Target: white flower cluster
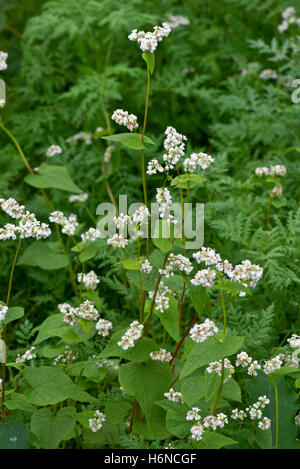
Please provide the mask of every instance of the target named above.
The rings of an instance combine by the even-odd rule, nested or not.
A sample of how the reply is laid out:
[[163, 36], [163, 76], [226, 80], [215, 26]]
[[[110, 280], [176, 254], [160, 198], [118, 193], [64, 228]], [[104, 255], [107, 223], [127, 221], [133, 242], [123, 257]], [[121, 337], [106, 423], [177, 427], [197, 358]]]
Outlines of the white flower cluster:
[[147, 258], [143, 263], [142, 261], [140, 268], [141, 272], [145, 273], [150, 274], [150, 273], [152, 270], [152, 266]]
[[147, 221], [150, 213], [149, 212], [148, 208], [144, 205], [142, 205], [132, 214], [131, 218], [133, 223], [135, 224], [139, 224]]
[[71, 328], [75, 327], [78, 323], [77, 319], [75, 315], [75, 308], [74, 308], [70, 305], [67, 303], [63, 303], [58, 305], [58, 308], [61, 313], [65, 315], [64, 316], [63, 321], [68, 324], [69, 324]]
[[102, 427], [106, 419], [104, 414], [98, 410], [97, 409], [94, 415], [94, 418], [90, 419], [89, 420], [89, 426], [92, 431], [95, 432], [99, 431]]
[[0, 51], [0, 70], [3, 71], [1, 70], [6, 70], [7, 68], [6, 59], [7, 61], [8, 55], [6, 52]]
[[222, 261], [220, 255], [215, 252], [215, 250], [209, 247], [207, 248], [202, 246], [201, 250], [193, 254], [193, 256], [197, 262], [198, 264], [202, 262], [204, 262], [206, 266], [209, 266], [214, 265]]
[[222, 413], [217, 414], [216, 416], [212, 415], [208, 415], [202, 419], [202, 423], [200, 414], [199, 416], [200, 409], [196, 408], [192, 408], [192, 410], [187, 413], [186, 420], [196, 420], [197, 423], [191, 427], [190, 431], [192, 435], [192, 439], [200, 441], [205, 430], [209, 429], [211, 428], [214, 432], [218, 428], [224, 428], [225, 424], [228, 424], [228, 419], [226, 414]]
[[142, 335], [142, 333], [144, 326], [137, 321], [135, 319], [130, 325], [130, 327], [122, 337], [118, 344], [124, 350], [134, 347], [135, 343], [135, 341], [139, 339]]
[[262, 80], [269, 80], [273, 79], [276, 80], [277, 78], [277, 74], [276, 70], [268, 69], [263, 69], [259, 76]]
[[123, 109], [116, 109], [112, 115], [111, 119], [113, 120], [120, 125], [123, 125], [127, 127], [131, 132], [138, 127], [137, 117], [133, 114], [129, 114], [128, 111], [124, 111]]
[[163, 159], [165, 162], [165, 170], [173, 169], [175, 165], [179, 162], [180, 158], [184, 155], [185, 143], [183, 142], [187, 140], [186, 136], [185, 136], [177, 132], [175, 128], [171, 126], [168, 126], [165, 132], [166, 136], [167, 136], [164, 141], [164, 147], [167, 152], [163, 155]]
[[25, 355], [20, 355], [19, 353], [16, 359], [16, 363], [23, 363], [27, 360], [31, 360], [37, 357], [34, 351], [35, 349], [35, 347], [32, 347], [23, 354]]
[[164, 349], [160, 349], [160, 350], [149, 353], [152, 360], [156, 360], [164, 362], [170, 362], [172, 358], [172, 354]]
[[101, 233], [99, 229], [95, 228], [97, 229], [91, 227], [91, 228], [88, 229], [88, 231], [82, 234], [81, 235], [82, 241], [85, 242], [93, 242], [100, 238], [101, 237]]
[[135, 28], [128, 37], [129, 40], [138, 42], [141, 50], [145, 52], [149, 52], [153, 53], [155, 51], [159, 41], [168, 36], [171, 31], [170, 26], [165, 22], [160, 26], [154, 26], [154, 32], [137, 31]]
[[[170, 289], [161, 281], [155, 299], [155, 308], [161, 312], [162, 313], [169, 308], [169, 298], [165, 294], [170, 293]], [[154, 293], [154, 291], [149, 291], [148, 295], [150, 299], [153, 299]]]
[[296, 12], [294, 7], [287, 7], [281, 14], [283, 19], [282, 23], [278, 25], [277, 29], [281, 34], [289, 28], [290, 24], [297, 24], [300, 28], [300, 18], [296, 18]]
[[50, 214], [49, 220], [54, 223], [58, 224], [62, 226], [62, 233], [63, 233], [69, 236], [73, 236], [75, 233], [77, 226], [78, 228], [78, 223], [76, 214], [72, 214], [68, 217], [67, 217], [60, 211], [55, 211], [51, 213]]
[[67, 143], [76, 142], [79, 140], [83, 140], [86, 145], [91, 145], [92, 143], [92, 133], [87, 131], [82, 131], [70, 137], [66, 140]]
[[74, 202], [85, 202], [88, 198], [89, 197], [87, 193], [83, 193], [78, 195], [73, 195], [69, 196], [69, 202], [73, 203]]
[[273, 358], [265, 362], [263, 370], [265, 374], [269, 375], [273, 373], [275, 371], [280, 369], [283, 363], [279, 355], [278, 355]]
[[117, 370], [119, 369], [119, 365], [118, 362], [112, 359], [104, 359], [106, 358], [99, 360], [97, 363], [98, 368], [104, 368], [102, 367], [113, 370]]
[[258, 167], [255, 169], [255, 173], [258, 177], [267, 176], [278, 176], [282, 177], [285, 176], [286, 172], [286, 167], [283, 165], [275, 165], [270, 167]]
[[125, 248], [128, 244], [128, 239], [124, 238], [123, 236], [119, 234], [115, 234], [115, 235], [107, 240], [107, 244], [112, 246], [115, 248]]
[[109, 334], [110, 329], [113, 327], [112, 323], [109, 321], [104, 319], [100, 319], [96, 324], [96, 330], [99, 332], [97, 333], [103, 337], [108, 336]]
[[115, 147], [112, 145], [108, 145], [104, 153], [103, 160], [105, 163], [109, 163], [110, 159], [111, 161], [112, 152]]
[[298, 368], [298, 363], [297, 354], [297, 350], [295, 356], [287, 354], [280, 354], [280, 359], [282, 359], [284, 363], [284, 366], [286, 366]]
[[85, 300], [82, 304], [78, 305], [80, 306], [74, 309], [74, 315], [82, 319], [89, 320], [97, 320], [99, 316], [99, 313], [95, 307], [92, 301], [88, 300]]
[[3, 228], [0, 228], [0, 240], [6, 240], [10, 239], [14, 240], [18, 237], [22, 239], [31, 237], [37, 239], [37, 240], [51, 236], [51, 231], [48, 224], [42, 223], [38, 221], [33, 213], [26, 211], [24, 206], [19, 204], [14, 198], [10, 198], [6, 200], [0, 198], [0, 206], [3, 211], [8, 214], [11, 218], [19, 220], [17, 225], [9, 223], [5, 224]]
[[167, 20], [169, 25], [171, 29], [174, 29], [180, 26], [181, 25], [189, 25], [190, 23], [189, 19], [180, 15], [176, 15], [170, 14], [167, 16]]
[[166, 188], [157, 188], [156, 201], [158, 204], [158, 208], [160, 213], [160, 217], [162, 218], [164, 217], [166, 212], [168, 212], [172, 203], [172, 201], [170, 193], [168, 189]]
[[178, 402], [184, 403], [183, 397], [181, 392], [174, 391], [173, 388], [170, 388], [168, 392], [164, 393], [164, 395], [169, 401]]
[[56, 145], [51, 145], [48, 149], [46, 153], [47, 158], [48, 157], [52, 157], [58, 154], [61, 154], [62, 152], [62, 148], [60, 146]]
[[158, 172], [162, 173], [164, 172], [164, 168], [160, 165], [157, 159], [154, 159], [149, 162], [148, 161], [148, 165], [146, 173], [149, 175], [153, 175], [157, 173]]
[[183, 164], [185, 172], [190, 172], [190, 173], [196, 170], [199, 165], [203, 170], [207, 169], [214, 160], [211, 156], [205, 153], [199, 152], [201, 153], [192, 153], [190, 157], [185, 159]]
[[[263, 272], [263, 268], [258, 265], [252, 264], [250, 260], [245, 260], [240, 264], [235, 266], [232, 271], [227, 272], [228, 277], [233, 281], [242, 283], [246, 287], [250, 287], [254, 288], [262, 276]], [[242, 297], [245, 293], [241, 292], [240, 294]]]
[[213, 336], [218, 332], [218, 328], [216, 327], [215, 323], [207, 318], [204, 322], [204, 323], [194, 325], [190, 331], [190, 335], [192, 340], [198, 343], [200, 343], [204, 341], [209, 337]]
[[63, 354], [59, 355], [53, 359], [53, 365], [56, 365], [60, 363], [67, 364], [76, 360], [77, 359], [77, 355], [74, 353], [69, 345], [66, 345], [65, 350]]
[[2, 320], [3, 322], [5, 318], [8, 310], [8, 307], [0, 304], [0, 323]]
[[240, 352], [237, 356], [236, 362], [236, 366], [241, 366], [244, 368], [248, 368], [247, 373], [251, 376], [257, 376], [257, 370], [261, 369], [261, 365], [259, 364], [257, 360], [253, 360], [253, 358], [249, 356], [246, 352]]
[[[222, 374], [222, 362], [220, 359], [219, 361], [215, 361], [210, 363], [206, 370], [207, 370], [208, 373], [215, 373], [219, 376], [223, 375]], [[224, 383], [228, 382], [234, 373], [236, 371], [228, 358], [224, 358], [224, 369], [228, 370], [229, 374], [224, 380]]]
[[282, 195], [282, 188], [278, 186], [275, 186], [269, 193], [270, 197], [274, 198], [275, 197], [281, 197]]
[[180, 254], [174, 255], [172, 252], [169, 257], [169, 263], [172, 267], [176, 267], [177, 268], [181, 271], [187, 274], [187, 275], [190, 274], [193, 269], [193, 267], [191, 261], [186, 257]]
[[295, 424], [300, 427], [300, 413], [298, 413], [295, 417]]
[[231, 417], [234, 420], [245, 420], [247, 417], [247, 412], [251, 420], [259, 420], [258, 424], [258, 428], [262, 430], [266, 430], [270, 427], [271, 423], [270, 419], [262, 416], [262, 411], [270, 402], [266, 395], [259, 397], [257, 402], [250, 406], [245, 409], [245, 411], [237, 409], [237, 408], [232, 410]]
[[98, 285], [100, 281], [96, 273], [93, 270], [88, 273], [84, 274], [80, 273], [77, 275], [77, 279], [80, 284], [82, 282], [86, 289], [91, 290], [96, 290], [97, 286]]
[[216, 276], [216, 272], [209, 268], [207, 269], [203, 269], [197, 272], [195, 276], [191, 281], [192, 284], [196, 286], [211, 287]]
[[287, 341], [292, 348], [296, 348], [300, 347], [300, 336], [295, 334], [292, 334], [291, 338], [287, 339]]

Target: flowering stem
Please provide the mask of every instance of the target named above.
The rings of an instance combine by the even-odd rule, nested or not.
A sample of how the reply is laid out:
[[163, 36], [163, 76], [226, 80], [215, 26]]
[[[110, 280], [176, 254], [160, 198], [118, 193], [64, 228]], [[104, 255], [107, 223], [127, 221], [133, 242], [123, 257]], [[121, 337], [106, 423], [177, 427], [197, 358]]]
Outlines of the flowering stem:
[[[10, 131], [0, 122], [0, 127], [8, 136], [12, 141], [16, 147], [21, 158], [25, 166], [30, 174], [35, 174], [27, 159], [21, 147], [16, 139]], [[78, 296], [78, 292], [75, 279], [74, 274], [71, 263], [68, 263], [68, 269], [72, 286], [74, 291], [75, 295]], [[68, 255], [61, 235], [58, 227], [56, 224], [56, 231], [59, 243], [65, 255]], [[41, 188], [40, 191], [43, 196], [47, 206], [50, 211], [53, 211], [54, 209], [44, 189]]]
[[222, 341], [224, 341], [226, 337], [227, 333], [227, 315], [225, 305], [224, 297], [224, 293], [222, 290], [221, 300], [223, 316], [224, 326]]
[[214, 403], [211, 411], [211, 415], [215, 415], [214, 414], [217, 408], [222, 392], [224, 381], [224, 357], [221, 362], [221, 381], [215, 397]]
[[278, 392], [278, 390], [276, 382], [274, 382], [275, 400], [275, 404], [276, 420], [275, 439], [275, 449], [278, 449], [278, 445], [279, 429], [279, 415], [278, 417], [279, 411]]
[[[15, 268], [18, 255], [20, 250], [21, 243], [21, 239], [20, 237], [18, 243], [17, 247], [13, 261], [12, 266], [10, 273], [8, 289], [6, 303], [7, 308], [9, 305], [11, 295], [12, 287], [13, 276]], [[5, 398], [5, 386], [6, 364], [6, 359], [5, 354], [4, 354], [2, 366], [2, 393], [1, 416], [1, 421], [5, 423], [5, 414], [4, 410]], [[4, 351], [6, 346], [7, 326], [5, 325], [3, 329], [2, 339], [4, 344]]]
[[[150, 70], [148, 64], [147, 65], [147, 84], [146, 99], [145, 106], [144, 119], [141, 139], [142, 143], [143, 143], [145, 132], [146, 131], [147, 119], [149, 102], [150, 86]], [[148, 207], [147, 188], [146, 184], [145, 161], [144, 154], [144, 150], [141, 150], [141, 160], [142, 182], [143, 186], [144, 202], [146, 207]], [[149, 258], [149, 233], [147, 234], [146, 243], [146, 257]]]

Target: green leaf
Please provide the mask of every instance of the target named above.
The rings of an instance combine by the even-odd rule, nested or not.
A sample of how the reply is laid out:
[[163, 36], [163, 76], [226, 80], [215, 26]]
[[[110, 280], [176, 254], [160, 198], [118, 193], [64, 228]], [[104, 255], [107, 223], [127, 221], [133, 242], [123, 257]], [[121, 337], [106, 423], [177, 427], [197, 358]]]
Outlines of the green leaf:
[[155, 54], [150, 52], [143, 52], [142, 57], [145, 61], [147, 65], [149, 68], [151, 74], [153, 74], [155, 66]]
[[273, 383], [282, 376], [288, 375], [295, 379], [300, 377], [300, 370], [299, 368], [284, 366], [277, 370], [273, 372], [273, 373], [269, 375], [268, 381], [271, 383]]
[[181, 378], [189, 375], [196, 370], [202, 366], [206, 365], [213, 361], [216, 361], [229, 356], [235, 353], [239, 350], [242, 345], [244, 341], [244, 337], [233, 336], [231, 337], [226, 337], [224, 342], [219, 342], [213, 337], [206, 339], [204, 342], [195, 344], [184, 365], [181, 374]]
[[165, 424], [166, 418], [166, 414], [164, 410], [157, 407], [154, 407], [150, 415], [145, 415], [144, 421], [137, 421], [133, 426], [133, 432], [139, 435], [148, 440], [159, 440], [157, 439], [164, 440], [172, 435], [170, 433], [167, 429]]
[[165, 295], [169, 298], [169, 308], [162, 313], [159, 310], [155, 309], [154, 310], [155, 315], [159, 318], [163, 326], [171, 337], [177, 342], [180, 340], [179, 326], [178, 305], [178, 301], [170, 294]]
[[29, 440], [29, 436], [30, 432], [28, 427], [20, 421], [11, 421], [4, 423], [0, 423], [0, 449], [30, 449], [31, 447]]
[[201, 185], [207, 180], [196, 174], [184, 174], [179, 176], [172, 180], [171, 185], [172, 186], [182, 189], [186, 189]]
[[140, 270], [140, 262], [135, 259], [128, 258], [128, 259], [121, 260], [121, 261], [115, 264], [116, 265], [120, 264], [124, 266], [125, 269], [130, 270], [136, 271]]
[[76, 194], [79, 194], [83, 192], [73, 181], [66, 167], [64, 166], [49, 165], [45, 163], [42, 163], [39, 168], [38, 174], [33, 174], [27, 175], [24, 179], [28, 184], [36, 188], [50, 188], [59, 189]]
[[181, 390], [183, 397], [185, 403], [190, 407], [194, 406], [198, 401], [204, 399], [205, 395], [205, 389], [206, 385], [204, 376], [199, 376], [195, 377], [190, 377], [184, 380]]
[[228, 279], [222, 278], [215, 282], [214, 286], [218, 289], [223, 291], [224, 292], [233, 296], [237, 295], [241, 292], [245, 292], [250, 295], [252, 295], [252, 293], [249, 288], [246, 287], [240, 283], [236, 282], [234, 282]]
[[80, 254], [79, 259], [81, 263], [83, 263], [93, 258], [97, 255], [98, 251], [98, 245], [93, 242], [89, 242], [91, 243], [87, 243], [84, 249]]
[[32, 412], [37, 408], [31, 404], [27, 402], [26, 403], [25, 397], [23, 394], [17, 393], [15, 392], [11, 397], [10, 399], [5, 401], [5, 406], [10, 410], [20, 410], [25, 411]]
[[144, 136], [143, 143], [141, 139], [142, 135], [141, 134], [133, 133], [121, 133], [103, 137], [102, 138], [109, 141], [112, 141], [121, 143], [128, 148], [138, 150], [146, 149], [147, 148], [144, 144], [144, 143], [153, 144], [155, 143], [149, 138], [150, 137]]
[[[66, 439], [75, 427], [75, 421], [67, 415], [69, 408], [63, 408], [58, 411], [56, 415], [53, 414], [50, 409], [44, 409], [40, 409], [33, 413], [31, 420], [31, 430], [36, 436], [42, 448], [47, 449], [55, 449], [62, 440]], [[73, 409], [74, 413], [75, 409]]]
[[151, 352], [157, 349], [157, 346], [153, 339], [145, 337], [135, 342], [135, 346], [124, 351], [118, 344], [124, 334], [128, 328], [126, 328], [113, 334], [110, 340], [103, 351], [101, 352], [100, 357], [101, 358], [119, 357], [130, 361], [137, 362], [142, 362], [150, 360], [150, 352]]
[[166, 363], [162, 363], [150, 360], [143, 365], [136, 363], [128, 363], [121, 366], [119, 370], [119, 380], [120, 384], [128, 393], [136, 398], [145, 414], [150, 414], [153, 406], [154, 402], [163, 398], [163, 394], [168, 391], [172, 380], [171, 366]]
[[47, 366], [42, 367], [26, 367], [24, 373], [24, 377], [32, 388], [26, 391], [25, 396], [26, 401], [36, 405], [43, 406], [55, 404], [69, 398], [71, 398], [76, 401], [85, 402], [94, 402], [97, 400], [84, 391], [77, 385], [60, 369]]
[[107, 421], [113, 424], [117, 424], [121, 422], [127, 417], [129, 413], [132, 409], [132, 405], [128, 402], [121, 402], [111, 401], [113, 402], [108, 402], [105, 407], [104, 413]]
[[198, 449], [218, 449], [237, 443], [236, 441], [223, 435], [219, 433], [205, 431], [203, 434], [202, 440], [197, 444]]
[[21, 307], [10, 307], [7, 312], [4, 320], [3, 323], [5, 325], [11, 322], [21, 318], [24, 316], [24, 309]]
[[70, 331], [70, 326], [63, 321], [63, 314], [59, 314], [51, 315], [39, 326], [39, 332], [34, 344], [38, 344], [52, 337], [59, 337], [63, 339], [68, 343], [79, 342], [83, 340], [80, 336], [71, 330]]
[[45, 270], [55, 270], [67, 267], [69, 260], [66, 255], [57, 253], [52, 250], [46, 242], [40, 241], [36, 241], [28, 246], [19, 260], [17, 264], [22, 265], [35, 266]]

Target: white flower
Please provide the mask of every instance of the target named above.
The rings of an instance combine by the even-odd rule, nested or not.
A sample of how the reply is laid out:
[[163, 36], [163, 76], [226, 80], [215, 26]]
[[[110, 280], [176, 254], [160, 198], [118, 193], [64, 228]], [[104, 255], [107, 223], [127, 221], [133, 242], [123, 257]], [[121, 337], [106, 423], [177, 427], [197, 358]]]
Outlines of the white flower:
[[158, 172], [162, 173], [164, 170], [164, 169], [158, 162], [158, 160], [154, 159], [149, 162], [148, 163], [148, 167], [146, 173], [149, 175], [153, 175], [157, 173]]
[[222, 413], [220, 413], [215, 416], [211, 415], [206, 416], [203, 420], [203, 424], [204, 428], [212, 428], [214, 432], [218, 427], [220, 428], [224, 428], [224, 424], [228, 424], [228, 419], [226, 415]]
[[55, 211], [51, 213], [49, 219], [50, 221], [57, 224], [62, 225], [62, 226], [66, 224], [68, 219], [67, 218], [61, 211]]
[[191, 427], [190, 431], [192, 435], [192, 439], [196, 439], [194, 440], [199, 441], [202, 439], [202, 434], [204, 433], [204, 429], [203, 425], [199, 422], [197, 424]]
[[189, 411], [188, 412], [186, 416], [186, 420], [193, 421], [191, 420], [195, 420], [197, 421], [201, 419], [201, 416], [199, 415], [200, 409], [197, 407], [191, 407], [193, 408]]
[[51, 145], [48, 149], [46, 155], [46, 156], [51, 157], [55, 155], [63, 153], [62, 152], [62, 148], [60, 146], [56, 145]]
[[231, 418], [235, 420], [244, 420], [246, 417], [246, 413], [242, 410], [238, 410], [237, 408], [232, 410]]
[[0, 70], [6, 70], [7, 68], [6, 59], [7, 61], [8, 54], [6, 52], [0, 51]]
[[252, 357], [251, 357], [245, 352], [241, 352], [237, 355], [236, 366], [248, 367], [248, 366], [252, 361]]
[[300, 347], [300, 336], [299, 336], [295, 334], [294, 334], [290, 337], [292, 338], [287, 339], [287, 341], [291, 347], [296, 348]]
[[227, 273], [228, 277], [233, 281], [240, 282], [245, 286], [255, 287], [257, 283], [260, 279], [263, 273], [263, 269], [258, 265], [252, 264], [249, 260], [245, 260], [240, 264], [235, 266], [235, 268]]
[[91, 228], [89, 228], [89, 230], [83, 234], [81, 234], [82, 241], [85, 242], [89, 241], [92, 242], [96, 241], [97, 239], [101, 237], [101, 233], [99, 229]]
[[4, 108], [5, 104], [6, 104], [6, 102], [5, 98], [0, 98], [0, 108]]
[[276, 80], [277, 78], [277, 74], [276, 70], [269, 69], [265, 69], [260, 73], [259, 77], [263, 80], [269, 80], [273, 79]]
[[149, 274], [152, 270], [152, 266], [147, 258], [142, 264], [141, 262], [141, 266], [140, 268], [141, 272], [143, 272]]
[[208, 168], [213, 161], [214, 163], [214, 158], [213, 158], [209, 155], [205, 153], [199, 152], [201, 153], [192, 153], [190, 157], [186, 159], [185, 160], [183, 164], [184, 164], [184, 170], [187, 172], [192, 172], [199, 166], [204, 170]]
[[296, 12], [294, 7], [287, 7], [281, 14], [283, 19], [286, 20], [291, 19], [289, 18], [295, 16]]
[[0, 321], [3, 321], [5, 319], [8, 309], [8, 307], [0, 304]]
[[16, 363], [23, 363], [27, 360], [30, 360], [36, 358], [36, 355], [34, 351], [35, 349], [35, 347], [31, 347], [30, 349], [25, 352], [22, 356], [18, 354], [17, 358], [16, 359]]
[[300, 427], [300, 413], [298, 413], [295, 417], [295, 424]]
[[134, 347], [134, 342], [139, 339], [142, 335], [142, 333], [144, 326], [137, 321], [133, 321], [130, 325], [130, 327], [122, 337], [120, 341], [118, 343], [119, 346], [123, 348], [123, 350]]
[[95, 432], [99, 431], [102, 427], [106, 419], [104, 414], [98, 410], [97, 409], [94, 415], [94, 418], [90, 419], [89, 420], [89, 426], [92, 431]]
[[176, 15], [170, 14], [167, 17], [168, 23], [170, 28], [173, 29], [174, 29], [180, 26], [181, 25], [189, 25], [190, 23], [189, 19], [180, 15]]
[[65, 141], [68, 143], [75, 142], [79, 140], [83, 140], [87, 146], [92, 144], [92, 133], [90, 132], [82, 131], [70, 137]]
[[133, 223], [139, 224], [147, 221], [149, 216], [149, 212], [148, 208], [144, 205], [141, 205], [132, 215], [132, 219]]
[[181, 392], [177, 392], [172, 389], [174, 388], [170, 388], [168, 392], [164, 393], [164, 395], [169, 401], [185, 403], [184, 402]]
[[277, 27], [278, 31], [282, 34], [283, 32], [287, 30], [289, 26], [289, 22], [288, 21], [284, 21], [279, 25]]
[[[193, 253], [193, 256], [196, 260], [198, 264], [202, 262], [204, 262], [206, 266], [209, 266], [217, 264], [221, 262], [221, 258], [219, 254], [215, 252], [215, 250], [209, 247], [208, 248], [204, 247], [203, 246], [199, 252]], [[228, 265], [232, 265], [228, 263], [228, 261], [227, 260]], [[225, 263], [227, 261], [224, 261], [224, 265]]]
[[6, 213], [12, 218], [15, 219], [20, 219], [23, 215], [24, 217], [24, 211], [25, 207], [24, 205], [20, 205], [15, 199], [11, 198], [10, 198], [6, 200], [0, 198], [1, 205], [0, 205], [2, 210]]
[[282, 364], [282, 360], [281, 360], [279, 355], [276, 356], [270, 360], [266, 361], [264, 365], [264, 370], [263, 368], [264, 373], [268, 375], [281, 368]]
[[[221, 360], [209, 363], [209, 365], [206, 369], [208, 373], [217, 373], [218, 376], [221, 376], [222, 372], [222, 362]], [[228, 382], [234, 373], [236, 371], [228, 358], [224, 358], [224, 369], [226, 369], [230, 372], [228, 377], [224, 379], [224, 383]]]
[[95, 290], [100, 281], [97, 275], [94, 271], [90, 271], [89, 273], [85, 274], [79, 273], [77, 276], [77, 280], [80, 284], [82, 282], [86, 289], [91, 290]]
[[108, 239], [107, 243], [108, 245], [112, 245], [115, 248], [119, 247], [120, 248], [125, 248], [128, 244], [128, 239], [125, 238], [121, 235], [115, 234], [113, 237]]
[[83, 302], [85, 303], [80, 304], [80, 306], [74, 309], [74, 314], [78, 317], [87, 320], [95, 320], [99, 317], [99, 313], [95, 307], [92, 301], [88, 300], [87, 300]]
[[119, 109], [115, 110], [111, 118], [113, 120], [120, 125], [123, 125], [127, 127], [131, 132], [136, 128], [138, 127], [137, 117], [133, 114], [129, 114], [128, 111], [124, 111], [123, 109]]
[[74, 202], [85, 202], [88, 198], [89, 197], [87, 193], [83, 193], [78, 195], [73, 195], [69, 196], [69, 202], [73, 203]]
[[157, 188], [156, 201], [157, 202], [159, 207], [160, 217], [163, 218], [166, 212], [168, 212], [172, 203], [172, 201], [170, 193], [168, 189], [166, 188]]
[[282, 195], [282, 188], [278, 186], [275, 186], [269, 193], [270, 197], [274, 198], [275, 197], [281, 197]]
[[248, 368], [247, 373], [251, 376], [257, 376], [257, 370], [261, 369], [261, 365], [259, 364], [257, 360], [254, 360], [250, 365]]
[[63, 321], [69, 325], [70, 325], [71, 328], [75, 327], [78, 323], [77, 319], [75, 315], [75, 308], [74, 308], [70, 305], [68, 303], [58, 304], [58, 310], [59, 308], [60, 312], [64, 314], [64, 316]]
[[98, 334], [104, 337], [109, 335], [109, 332], [110, 330], [113, 326], [111, 322], [107, 320], [101, 319], [96, 323], [96, 329], [98, 332]]
[[213, 321], [206, 319], [203, 323], [194, 325], [190, 331], [190, 335], [192, 340], [198, 343], [200, 343], [204, 341], [209, 337], [211, 337], [215, 335], [218, 331], [218, 329]]
[[164, 147], [168, 153], [164, 154], [163, 158], [165, 162], [165, 170], [173, 169], [175, 165], [179, 162], [180, 158], [184, 155], [185, 144], [184, 141], [188, 139], [183, 135], [177, 132], [176, 129], [171, 126], [168, 126], [165, 132], [167, 136], [164, 142]]
[[216, 272], [215, 271], [208, 268], [209, 269], [204, 269], [197, 272], [195, 276], [191, 281], [192, 284], [196, 286], [211, 287], [216, 276]]
[[186, 257], [180, 254], [174, 255], [172, 252], [169, 257], [169, 265], [173, 267], [176, 267], [181, 271], [187, 274], [187, 275], [190, 274], [193, 269], [193, 267], [191, 261]]
[[172, 354], [168, 352], [164, 349], [160, 349], [160, 350], [149, 353], [152, 360], [156, 360], [164, 362], [168, 362], [171, 361], [172, 357]]
[[269, 418], [265, 417], [258, 423], [258, 427], [262, 430], [266, 430], [269, 429], [271, 424], [271, 420]]
[[135, 28], [128, 37], [130, 41], [136, 41], [140, 44], [140, 49], [145, 52], [149, 52], [153, 53], [157, 46], [159, 41], [161, 41], [163, 37], [167, 37], [171, 30], [170, 26], [166, 23], [163, 23], [162, 26], [154, 26], [154, 32], [148, 32], [140, 31], [138, 32]]

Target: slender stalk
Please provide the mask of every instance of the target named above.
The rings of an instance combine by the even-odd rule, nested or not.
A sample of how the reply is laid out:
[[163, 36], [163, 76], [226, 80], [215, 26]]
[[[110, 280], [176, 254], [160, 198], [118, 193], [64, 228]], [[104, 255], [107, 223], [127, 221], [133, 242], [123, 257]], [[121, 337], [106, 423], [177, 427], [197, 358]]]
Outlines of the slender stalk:
[[[150, 70], [148, 64], [147, 65], [147, 84], [146, 99], [145, 106], [144, 119], [141, 140], [143, 144], [146, 128], [149, 102], [150, 86]], [[142, 179], [144, 199], [144, 203], [146, 207], [148, 207], [148, 203], [147, 190], [146, 182], [145, 163], [144, 150], [141, 150], [141, 165]], [[146, 257], [149, 258], [149, 228], [148, 231], [146, 241]]]
[[213, 406], [211, 411], [211, 415], [215, 415], [214, 414], [217, 408], [222, 392], [224, 381], [224, 357], [221, 362], [221, 381], [217, 392], [215, 398]]
[[[18, 243], [17, 247], [13, 261], [10, 273], [8, 289], [6, 303], [7, 308], [9, 305], [11, 295], [13, 278], [15, 268], [18, 255], [20, 250], [21, 243], [21, 239], [20, 237]], [[5, 386], [6, 364], [6, 357], [4, 357], [4, 361], [2, 364], [2, 370], [1, 374], [2, 378], [2, 387], [1, 410], [1, 421], [5, 423], [5, 413], [4, 409], [5, 401]], [[2, 338], [2, 339], [4, 343], [4, 348], [5, 350], [6, 346], [7, 326], [5, 325], [3, 329]]]
[[227, 333], [227, 315], [225, 306], [224, 293], [222, 290], [221, 300], [223, 316], [223, 319], [224, 327], [222, 341], [224, 341], [226, 337]]
[[279, 430], [279, 408], [278, 391], [277, 384], [278, 383], [274, 382], [275, 400], [275, 409], [276, 415], [275, 419], [276, 419], [275, 438], [275, 449], [278, 449]]

